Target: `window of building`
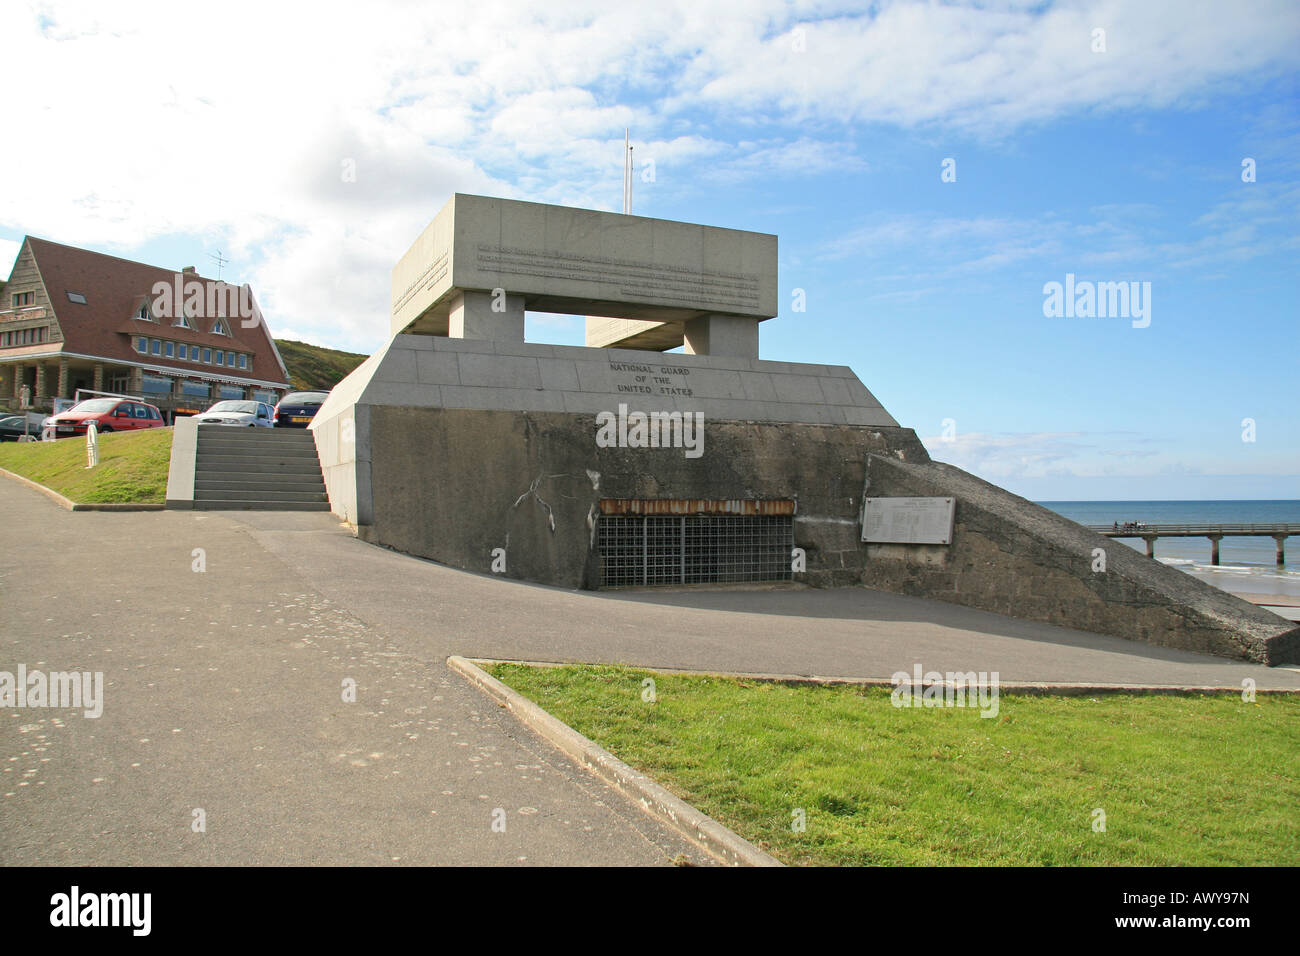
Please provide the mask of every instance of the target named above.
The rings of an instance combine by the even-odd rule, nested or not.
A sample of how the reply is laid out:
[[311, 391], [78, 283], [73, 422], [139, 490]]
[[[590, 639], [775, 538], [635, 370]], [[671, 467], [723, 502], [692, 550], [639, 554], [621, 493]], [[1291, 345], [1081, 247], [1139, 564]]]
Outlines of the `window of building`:
[[140, 306], [137, 315], [138, 319], [149, 321], [152, 320], [147, 303]]
[[211, 330], [211, 333], [226, 336], [230, 335], [229, 331], [224, 322], [221, 318], [217, 318]]
[[185, 344], [180, 344], [178, 347], [178, 358], [181, 360], [188, 360], [189, 356], [188, 355], [189, 347]]
[[215, 350], [215, 364], [219, 365], [223, 365], [223, 356], [224, 354], [222, 350]]
[[154, 339], [151, 342], [151, 350], [153, 355], [157, 356], [161, 354], [161, 344], [160, 340]]
[[136, 343], [136, 348], [139, 353], [143, 354], [147, 354], [148, 350], [148, 339], [142, 337], [138, 337]]
[[218, 389], [220, 398], [230, 400], [239, 400], [244, 398], [244, 389], [238, 386], [222, 385]]
[[211, 362], [211, 349], [206, 348], [202, 350], [202, 359], [203, 363], [210, 364]]
[[182, 387], [183, 394], [190, 397], [202, 398], [206, 398], [210, 397], [210, 385], [204, 382], [186, 381]]
[[28, 292], [13, 294], [13, 306], [14, 308], [32, 305], [34, 302], [34, 292]]
[[247, 356], [244, 354], [240, 354], [238, 363], [240, 369], [247, 369]]
[[141, 382], [141, 388], [143, 392], [151, 394], [169, 394], [172, 390], [172, 379], [167, 377], [148, 374], [143, 374]]
[[175, 347], [173, 342], [165, 342], [164, 353], [167, 358], [174, 358]]
[[233, 352], [226, 352], [226, 362], [227, 366], [233, 368], [235, 365], [235, 356]]
[[77, 304], [87, 304], [86, 298], [83, 293], [68, 291], [66, 293], [70, 302]]

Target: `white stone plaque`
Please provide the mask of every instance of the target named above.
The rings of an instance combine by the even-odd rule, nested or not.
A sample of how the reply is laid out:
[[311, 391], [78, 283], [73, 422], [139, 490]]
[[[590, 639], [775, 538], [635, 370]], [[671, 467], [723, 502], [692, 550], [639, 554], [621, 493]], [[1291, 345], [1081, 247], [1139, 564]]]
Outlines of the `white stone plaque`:
[[955, 511], [955, 499], [950, 497], [891, 497], [887, 498], [865, 498], [862, 540], [869, 543], [936, 544], [946, 545], [951, 544]]

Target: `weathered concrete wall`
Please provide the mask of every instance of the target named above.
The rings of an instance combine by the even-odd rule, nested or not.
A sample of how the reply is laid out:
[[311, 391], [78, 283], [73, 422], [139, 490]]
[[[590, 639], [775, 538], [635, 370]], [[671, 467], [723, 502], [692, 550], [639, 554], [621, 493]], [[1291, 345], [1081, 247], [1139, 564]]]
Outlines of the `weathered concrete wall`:
[[855, 584], [863, 580], [865, 552], [858, 542], [857, 520], [868, 452], [902, 455], [909, 460], [929, 460], [914, 433], [907, 429], [708, 421], [703, 456], [688, 459], [681, 449], [598, 448], [595, 442], [597, 426], [593, 415], [375, 406], [369, 409], [374, 508], [374, 524], [359, 528], [364, 539], [462, 568], [489, 572], [494, 548], [506, 548], [506, 576], [570, 587], [596, 586], [600, 570], [591, 544], [599, 498], [796, 499], [795, 545], [806, 549], [808, 573], [802, 579], [817, 585]]
[[354, 525], [369, 524], [373, 518], [370, 476], [369, 406], [358, 402], [375, 370], [384, 360], [390, 347], [386, 346], [370, 357], [333, 390], [308, 427], [313, 433], [323, 477], [333, 513]]
[[[598, 498], [796, 499], [795, 544], [808, 552], [804, 580], [816, 586], [863, 585], [1161, 645], [1268, 663], [1300, 659], [1300, 628], [953, 467], [932, 462], [911, 430], [900, 428], [848, 368], [681, 355], [654, 357], [635, 352], [398, 336], [337, 387], [312, 424], [333, 510], [371, 541], [462, 568], [489, 572], [494, 548], [505, 548], [507, 576], [569, 587], [596, 587], [601, 571], [592, 544]], [[862, 499], [866, 496], [954, 496], [957, 500], [955, 537], [951, 546], [863, 545], [860, 539]], [[688, 459], [681, 449], [598, 448], [595, 415], [625, 403], [635, 410], [704, 414], [705, 453]], [[1093, 548], [1106, 549], [1107, 570], [1092, 572]]]
[[[867, 496], [956, 496], [954, 539], [950, 546], [902, 545], [869, 545], [865, 583], [872, 588], [949, 601], [1022, 618], [1043, 621], [1148, 643], [1270, 664], [1300, 661], [1300, 627], [1045, 509], [949, 465], [931, 461], [900, 461], [889, 456], [872, 455], [868, 464]], [[1105, 571], [1094, 571], [1094, 548], [1104, 550]]]

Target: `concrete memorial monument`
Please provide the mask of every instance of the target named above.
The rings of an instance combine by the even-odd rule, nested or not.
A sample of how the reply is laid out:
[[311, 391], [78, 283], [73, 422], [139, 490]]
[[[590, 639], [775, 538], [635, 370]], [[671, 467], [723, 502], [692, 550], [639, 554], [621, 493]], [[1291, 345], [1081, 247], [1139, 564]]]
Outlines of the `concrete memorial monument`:
[[[393, 269], [390, 340], [337, 387], [311, 423], [332, 508], [369, 541], [463, 568], [560, 586], [588, 588], [793, 579], [817, 586], [859, 585], [930, 597], [1158, 644], [1271, 663], [1300, 655], [1300, 628], [950, 466], [932, 461], [913, 431], [900, 426], [848, 367], [760, 360], [759, 326], [777, 314], [777, 238], [770, 235], [620, 214], [456, 194]], [[585, 348], [523, 341], [526, 310], [588, 315]], [[1091, 572], [1092, 549], [1112, 547], [1105, 574]]]

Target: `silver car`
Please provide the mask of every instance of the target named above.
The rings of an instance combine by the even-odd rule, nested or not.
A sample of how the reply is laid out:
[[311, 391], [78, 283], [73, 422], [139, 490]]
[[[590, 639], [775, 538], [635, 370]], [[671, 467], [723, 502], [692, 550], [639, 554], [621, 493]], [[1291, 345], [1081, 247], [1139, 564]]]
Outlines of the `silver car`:
[[274, 427], [274, 408], [267, 403], [248, 400], [225, 400], [217, 403], [196, 417], [199, 424], [210, 424], [251, 427]]

